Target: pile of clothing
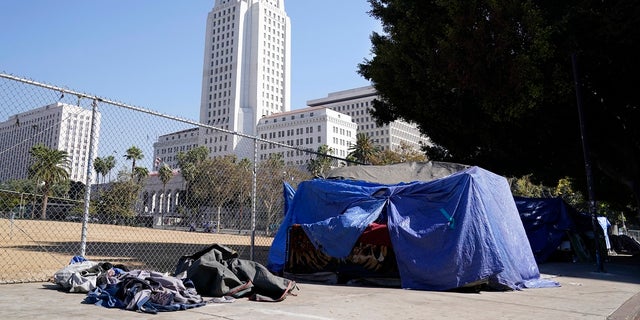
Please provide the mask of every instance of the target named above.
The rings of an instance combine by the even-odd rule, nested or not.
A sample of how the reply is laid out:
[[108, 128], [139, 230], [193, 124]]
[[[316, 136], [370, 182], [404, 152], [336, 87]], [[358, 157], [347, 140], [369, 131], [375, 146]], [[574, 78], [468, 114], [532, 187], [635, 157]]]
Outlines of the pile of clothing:
[[64, 291], [79, 293], [87, 293], [83, 303], [93, 304], [109, 308], [116, 308], [149, 313], [156, 313], [160, 311], [171, 311], [184, 310], [202, 306], [207, 303], [197, 292], [193, 283], [188, 279], [181, 279], [159, 272], [143, 270], [130, 270], [122, 265], [113, 265], [108, 262], [95, 262], [87, 260], [76, 255], [71, 261], [69, 265], [54, 273], [53, 282], [61, 286]]
[[[135, 269], [131, 270], [123, 265], [115, 265], [109, 262], [96, 262], [88, 260], [81, 256], [74, 256], [68, 265], [57, 271], [51, 280], [67, 292], [87, 293], [83, 303], [93, 304], [109, 308], [116, 308], [148, 313], [184, 310], [203, 306], [209, 303], [225, 303], [232, 302], [237, 298], [246, 297], [254, 301], [282, 301], [287, 295], [295, 295], [292, 291], [298, 288], [294, 281], [271, 274], [264, 266], [253, 261], [239, 259], [236, 252], [224, 246], [214, 244], [194, 254], [182, 256], [176, 266], [176, 270], [172, 275], [155, 271]], [[205, 300], [202, 295], [211, 298]]]

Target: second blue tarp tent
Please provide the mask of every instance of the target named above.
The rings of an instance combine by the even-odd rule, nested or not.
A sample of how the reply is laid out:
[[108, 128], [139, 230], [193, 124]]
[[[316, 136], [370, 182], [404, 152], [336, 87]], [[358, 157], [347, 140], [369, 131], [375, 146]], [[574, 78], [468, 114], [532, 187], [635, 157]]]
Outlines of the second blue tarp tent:
[[580, 213], [559, 197], [553, 198], [541, 198], [513, 197], [535, 258], [538, 263], [543, 263], [556, 256], [561, 256], [560, 246], [564, 242], [570, 242], [569, 252], [573, 257], [571, 258], [582, 262], [591, 260], [589, 251], [585, 244], [589, 233], [593, 239], [593, 226], [590, 216]]
[[292, 225], [299, 224], [315, 247], [332, 257], [340, 258], [347, 256], [363, 231], [374, 221], [382, 221], [386, 224], [396, 257], [402, 288], [439, 291], [457, 288], [484, 280], [491, 288], [500, 290], [555, 286], [556, 282], [542, 280], [506, 179], [479, 167], [469, 167], [445, 177], [429, 181], [418, 181], [394, 184], [384, 184], [354, 180], [331, 180], [317, 179], [301, 182], [294, 194], [285, 195], [288, 209], [271, 247], [267, 265], [272, 272], [281, 272], [285, 262], [287, 232]]

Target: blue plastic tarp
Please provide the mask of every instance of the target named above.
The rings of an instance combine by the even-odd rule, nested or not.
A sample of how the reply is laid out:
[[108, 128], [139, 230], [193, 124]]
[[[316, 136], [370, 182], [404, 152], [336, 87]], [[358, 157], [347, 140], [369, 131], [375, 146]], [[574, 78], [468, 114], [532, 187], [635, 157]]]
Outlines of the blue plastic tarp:
[[515, 202], [536, 261], [540, 263], [547, 261], [564, 239], [567, 239], [567, 232], [571, 232], [575, 231], [575, 226], [571, 217], [569, 210], [575, 210], [570, 207], [560, 198], [540, 198], [514, 197]]
[[341, 258], [348, 255], [360, 235], [371, 222], [382, 218], [387, 224], [400, 275], [402, 288], [432, 290], [449, 290], [480, 281], [487, 281], [490, 286], [497, 289], [514, 289], [555, 285], [539, 279], [540, 274], [506, 179], [478, 167], [472, 167], [438, 180], [387, 185], [353, 180], [313, 180], [302, 182], [292, 198], [285, 216], [271, 247], [267, 267], [274, 272], [282, 271], [285, 261], [287, 231], [292, 224], [300, 224], [309, 238], [316, 247], [332, 257]]

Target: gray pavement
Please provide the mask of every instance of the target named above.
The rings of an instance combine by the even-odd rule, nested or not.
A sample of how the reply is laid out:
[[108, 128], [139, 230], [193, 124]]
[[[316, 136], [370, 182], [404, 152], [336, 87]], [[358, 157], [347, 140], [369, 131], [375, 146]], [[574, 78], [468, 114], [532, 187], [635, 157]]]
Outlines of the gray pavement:
[[442, 292], [406, 290], [402, 289], [310, 284], [299, 283], [295, 296], [290, 296], [280, 302], [255, 302], [239, 298], [231, 303], [210, 304], [203, 307], [182, 311], [160, 313], [155, 315], [82, 304], [85, 294], [79, 293], [66, 293], [56, 290], [56, 285], [49, 283], [0, 284], [0, 319], [7, 319], [164, 319], [369, 319], [545, 319], [598, 319], [625, 320], [640, 319], [640, 263], [617, 262], [604, 263], [604, 272], [597, 272], [596, 266], [591, 264], [557, 263], [546, 263], [539, 266], [543, 278], [550, 278], [560, 283], [560, 287], [501, 292], [482, 291], [478, 293]]

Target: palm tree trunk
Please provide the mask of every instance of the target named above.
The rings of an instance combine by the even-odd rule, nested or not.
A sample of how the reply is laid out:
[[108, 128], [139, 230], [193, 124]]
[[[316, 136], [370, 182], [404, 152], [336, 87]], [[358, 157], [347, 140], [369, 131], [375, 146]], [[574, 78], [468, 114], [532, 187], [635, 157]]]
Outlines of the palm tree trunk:
[[163, 227], [164, 230], [164, 214], [167, 206], [166, 204], [167, 200], [165, 186], [167, 185], [163, 186], [163, 191], [161, 199], [161, 206], [160, 211], [161, 209], [161, 224]]
[[221, 206], [218, 206], [217, 215], [217, 223], [216, 225], [217, 233], [220, 233], [221, 214]]
[[48, 195], [46, 195], [43, 197], [42, 208], [41, 219], [44, 220], [48, 219], [47, 218], [47, 214], [46, 211], [48, 200]]
[[46, 220], [47, 218], [46, 210], [48, 201], [48, 198], [50, 186], [46, 183], [45, 183], [43, 195], [42, 206], [41, 218], [42, 220]]

